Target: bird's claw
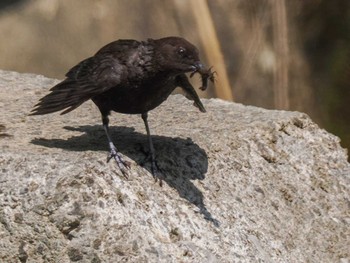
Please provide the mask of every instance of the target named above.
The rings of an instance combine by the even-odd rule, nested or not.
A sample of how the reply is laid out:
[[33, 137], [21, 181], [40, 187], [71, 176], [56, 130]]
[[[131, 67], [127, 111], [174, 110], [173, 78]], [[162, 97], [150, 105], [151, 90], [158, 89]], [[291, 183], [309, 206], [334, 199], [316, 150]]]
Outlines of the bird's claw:
[[159, 185], [161, 186], [163, 185], [162, 180], [163, 182], [162, 177], [162, 175], [160, 171], [159, 167], [156, 161], [155, 160], [151, 162], [151, 169], [152, 175], [156, 183], [159, 179]]
[[[149, 152], [146, 157], [140, 164], [142, 166], [143, 166], [150, 161], [151, 163], [151, 172], [153, 177], [156, 183], [159, 179], [159, 185], [161, 186], [163, 185], [162, 180], [162, 175], [160, 171], [160, 169], [156, 160], [153, 159], [151, 154]], [[143, 149], [141, 150], [145, 153], [146, 153]]]
[[107, 158], [107, 163], [113, 158], [116, 162], [120, 170], [125, 178], [128, 178], [128, 174], [127, 169], [129, 169], [131, 165], [130, 166], [130, 162], [124, 161], [120, 154], [118, 152], [115, 148], [112, 148]]

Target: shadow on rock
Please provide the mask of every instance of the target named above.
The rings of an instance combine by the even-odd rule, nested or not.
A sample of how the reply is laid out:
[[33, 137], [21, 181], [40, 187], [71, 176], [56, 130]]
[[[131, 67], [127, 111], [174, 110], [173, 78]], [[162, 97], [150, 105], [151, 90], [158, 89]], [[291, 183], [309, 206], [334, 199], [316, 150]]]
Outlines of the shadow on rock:
[[[219, 226], [219, 222], [213, 218], [211, 214], [204, 205], [203, 194], [190, 180], [203, 180], [207, 171], [208, 165], [208, 158], [206, 152], [189, 138], [186, 139], [152, 135], [158, 165], [163, 176], [163, 180], [171, 187], [177, 190], [180, 196], [198, 207], [200, 212], [206, 220], [213, 222], [215, 226]], [[108, 143], [104, 132], [100, 125], [91, 126], [87, 125], [86, 126], [72, 127], [68, 126], [64, 127], [66, 130], [82, 132], [84, 133], [78, 136], [74, 136], [66, 140], [60, 139], [50, 139], [38, 138], [31, 141], [34, 144], [52, 148], [59, 148], [71, 151], [104, 151], [108, 152]], [[149, 162], [143, 163], [147, 155], [148, 145], [146, 134], [135, 132], [133, 128], [127, 127], [110, 127], [110, 131], [113, 141], [120, 152], [124, 155], [135, 161], [138, 165], [143, 165], [143, 167], [151, 173], [151, 167]]]

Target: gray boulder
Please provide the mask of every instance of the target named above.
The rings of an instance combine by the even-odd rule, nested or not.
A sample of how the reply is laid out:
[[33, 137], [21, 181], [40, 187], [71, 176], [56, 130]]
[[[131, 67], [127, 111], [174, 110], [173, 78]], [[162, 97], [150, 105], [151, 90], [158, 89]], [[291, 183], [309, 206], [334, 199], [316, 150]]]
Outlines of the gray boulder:
[[131, 165], [128, 179], [124, 178], [113, 162], [106, 163], [108, 145], [101, 124], [99, 111], [90, 101], [67, 115], [28, 116], [32, 106], [58, 81], [35, 75], [0, 71], [0, 167], [0, 262], [7, 262], [349, 262], [350, 232], [349, 198], [350, 170], [346, 150], [341, 148], [337, 137], [319, 128], [305, 113], [269, 110], [222, 101], [217, 99], [203, 100], [208, 113], [202, 114], [182, 95], [173, 95], [162, 105], [150, 113], [149, 120], [157, 154], [158, 164], [165, 178], [162, 187], [151, 177], [149, 164], [142, 165], [147, 149], [147, 141], [141, 117], [113, 113], [111, 119], [111, 131], [114, 142]]

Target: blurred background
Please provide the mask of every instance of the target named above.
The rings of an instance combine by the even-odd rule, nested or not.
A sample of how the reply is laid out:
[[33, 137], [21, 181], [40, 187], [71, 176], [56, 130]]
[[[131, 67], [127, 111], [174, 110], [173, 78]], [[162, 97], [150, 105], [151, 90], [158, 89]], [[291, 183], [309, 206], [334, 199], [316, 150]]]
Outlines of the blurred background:
[[213, 66], [217, 72], [217, 82], [209, 88], [206, 94], [199, 92], [203, 97], [216, 97], [241, 103], [272, 109], [279, 109], [305, 112], [317, 123], [328, 131], [339, 136], [343, 147], [350, 149], [350, 0], [310, 0], [306, 1], [268, 0], [93, 0], [76, 1], [66, 0], [0, 0], [0, 69], [39, 74], [54, 78], [63, 79], [66, 71], [83, 59], [90, 56], [107, 43], [120, 38], [141, 40], [174, 35], [183, 36], [198, 47], [203, 61], [209, 66]]

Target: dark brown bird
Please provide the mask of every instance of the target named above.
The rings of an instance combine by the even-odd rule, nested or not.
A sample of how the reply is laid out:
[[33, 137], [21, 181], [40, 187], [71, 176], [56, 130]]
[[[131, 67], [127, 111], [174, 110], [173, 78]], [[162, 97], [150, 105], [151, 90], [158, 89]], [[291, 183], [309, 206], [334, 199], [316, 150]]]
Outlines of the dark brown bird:
[[111, 139], [108, 126], [109, 122], [108, 114], [112, 111], [128, 114], [140, 114], [145, 124], [149, 143], [152, 174], [156, 177], [158, 173], [155, 158], [155, 154], [147, 118], [147, 113], [158, 106], [167, 99], [171, 92], [177, 87], [181, 87], [186, 94], [187, 98], [193, 100], [195, 106], [205, 113], [205, 109], [193, 87], [185, 74], [189, 72], [196, 73], [213, 78], [211, 71], [205, 69], [199, 58], [198, 51], [196, 47], [181, 37], [167, 37], [156, 40], [150, 39], [146, 41], [126, 40], [118, 40], [110, 43], [100, 49], [95, 55], [84, 60], [67, 72], [66, 79], [50, 89], [50, 93], [43, 97], [35, 106], [30, 115], [39, 115], [51, 113], [63, 110], [61, 114], [65, 114], [73, 110], [86, 101], [90, 99], [96, 104], [102, 115], [102, 122], [109, 143], [110, 153], [108, 160], [114, 158], [123, 174], [127, 175], [126, 169], [129, 165], [122, 158]]

